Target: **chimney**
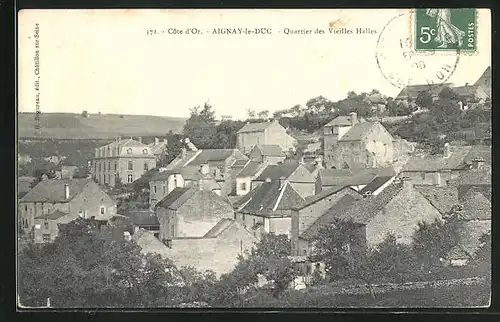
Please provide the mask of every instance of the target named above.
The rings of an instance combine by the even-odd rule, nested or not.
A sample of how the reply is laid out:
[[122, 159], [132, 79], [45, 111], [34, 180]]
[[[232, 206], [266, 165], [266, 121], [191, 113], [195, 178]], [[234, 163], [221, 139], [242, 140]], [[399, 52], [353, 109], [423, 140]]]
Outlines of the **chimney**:
[[484, 159], [480, 158], [476, 158], [472, 160], [472, 168], [475, 169], [482, 169], [484, 166]]
[[445, 143], [444, 146], [444, 154], [443, 152], [444, 158], [448, 158], [450, 157], [452, 153], [451, 152], [451, 147], [449, 143]]
[[351, 124], [353, 125], [357, 123], [357, 114], [356, 112], [353, 112], [349, 113], [350, 115]]
[[69, 188], [69, 184], [65, 184], [64, 187], [64, 193], [65, 199], [69, 199], [70, 194], [69, 191], [70, 193]]
[[465, 83], [465, 86], [468, 87], [469, 85], [469, 83]]
[[138, 140], [141, 144], [142, 142], [142, 137], [138, 137]]
[[154, 139], [154, 143], [155, 145], [159, 145], [159, 138], [155, 137]]
[[47, 302], [46, 307], [51, 307], [50, 298], [49, 296], [47, 299]]
[[204, 175], [205, 175], [209, 174], [209, 165], [207, 164], [202, 164], [200, 167], [200, 173]]

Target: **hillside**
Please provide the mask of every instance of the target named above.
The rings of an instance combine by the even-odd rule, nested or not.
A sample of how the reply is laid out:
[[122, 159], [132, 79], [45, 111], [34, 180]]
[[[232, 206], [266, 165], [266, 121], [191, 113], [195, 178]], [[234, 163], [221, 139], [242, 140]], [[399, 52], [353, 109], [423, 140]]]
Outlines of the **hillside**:
[[65, 139], [89, 139], [93, 138], [98, 139], [113, 138], [117, 136], [163, 136], [171, 130], [175, 133], [180, 133], [186, 120], [182, 118], [139, 115], [91, 114], [86, 118], [78, 114], [64, 113], [42, 113], [40, 116], [40, 122], [41, 128], [39, 132], [35, 130], [35, 113], [18, 113], [18, 120], [19, 138], [32, 138], [30, 137]]

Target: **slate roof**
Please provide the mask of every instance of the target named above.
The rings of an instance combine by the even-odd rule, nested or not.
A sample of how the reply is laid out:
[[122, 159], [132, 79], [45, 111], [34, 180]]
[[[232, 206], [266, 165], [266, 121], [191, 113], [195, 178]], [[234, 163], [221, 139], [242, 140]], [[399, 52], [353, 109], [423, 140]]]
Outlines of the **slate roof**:
[[436, 187], [438, 186], [415, 186], [415, 189], [425, 197], [431, 204], [435, 208], [443, 215], [450, 211], [454, 205], [459, 204], [458, 191], [456, 187], [452, 186]]
[[281, 177], [287, 178], [300, 166], [299, 162], [295, 161], [288, 160], [281, 164], [273, 165], [268, 165], [258, 177], [255, 181], [265, 181], [267, 177], [273, 180], [277, 180]]
[[295, 210], [300, 210], [318, 201], [328, 197], [339, 192], [345, 188], [354, 191], [356, 191], [343, 185], [338, 185], [340, 186], [335, 186], [324, 189], [319, 193], [305, 198], [304, 200], [292, 208]]
[[182, 157], [182, 154], [179, 154], [172, 162], [167, 165], [167, 170], [179, 169], [179, 168], [183, 167], [186, 162], [187, 162], [197, 154], [201, 152], [199, 150], [197, 151], [186, 151], [185, 157]]
[[410, 85], [403, 88], [396, 98], [402, 98], [408, 96], [414, 99], [417, 97], [420, 92], [430, 91], [433, 95], [438, 95], [444, 87], [448, 87], [452, 85], [451, 83], [446, 83], [439, 85], [431, 86], [427, 84], [419, 85]]
[[350, 207], [341, 212], [338, 213], [338, 218], [345, 220], [351, 219], [355, 222], [361, 224], [367, 224], [374, 217], [397, 195], [403, 190], [404, 186], [403, 182], [399, 182], [390, 185], [377, 195], [364, 198], [355, 203]]
[[207, 163], [211, 161], [213, 162], [216, 161], [224, 161], [230, 157], [235, 151], [234, 149], [204, 149], [188, 164], [191, 165], [199, 165]]
[[166, 171], [159, 172], [152, 177], [151, 181], [166, 181], [170, 175], [176, 174], [180, 174], [182, 172], [178, 170], [164, 170]]
[[280, 156], [285, 156], [283, 152], [281, 147], [278, 145], [259, 145], [254, 148], [260, 150], [261, 154], [265, 156], [277, 156], [282, 157]]
[[159, 225], [159, 223], [158, 219], [154, 213], [147, 210], [143, 211], [129, 211], [124, 215], [129, 218], [134, 225], [141, 226], [154, 226]]
[[296, 190], [286, 181], [281, 189], [279, 181], [273, 181], [271, 182], [265, 182], [250, 192], [237, 202], [235, 203], [235, 207], [245, 206], [238, 211], [263, 216], [272, 216], [275, 211], [289, 210], [304, 200]]
[[377, 123], [378, 122], [362, 122], [356, 124], [349, 129], [338, 141], [340, 142], [353, 141], [359, 141], [361, 140], [368, 135], [371, 130]]
[[231, 167], [234, 168], [242, 168], [246, 166], [249, 161], [247, 160], [236, 160]]
[[367, 184], [373, 181], [377, 176], [376, 174], [371, 172], [366, 169], [355, 174], [353, 174], [350, 170], [346, 169], [323, 169], [319, 171], [322, 187], [329, 186], [349, 186], [362, 185]]
[[[73, 179], [51, 180], [45, 180], [40, 182], [21, 199], [22, 202], [43, 202], [62, 203], [69, 202], [83, 190], [86, 185], [91, 184], [98, 185], [93, 180], [84, 178], [86, 179]], [[65, 184], [69, 184], [69, 198], [65, 200]]]
[[487, 220], [481, 221], [466, 221], [461, 223], [461, 227], [459, 229], [459, 246], [453, 248], [450, 252], [447, 257], [450, 259], [470, 259], [468, 255], [474, 255], [479, 249], [481, 245], [480, 238], [486, 233], [491, 233], [491, 221]]
[[386, 183], [394, 177], [392, 176], [377, 176], [362, 189], [360, 191], [361, 195], [362, 194], [369, 192], [374, 192], [381, 187]]
[[58, 209], [56, 209], [56, 210], [47, 214], [43, 214], [36, 217], [36, 219], [43, 219], [52, 220], [56, 220], [64, 216], [68, 215], [68, 213], [63, 212]]
[[207, 238], [217, 237], [219, 235], [230, 226], [233, 224], [234, 220], [232, 219], [227, 218], [223, 218], [211, 229], [202, 237]]
[[251, 177], [257, 174], [260, 169], [261, 171], [261, 167], [264, 166], [264, 165], [257, 161], [250, 161], [237, 175], [237, 177], [241, 178], [242, 177]]
[[157, 204], [155, 207], [156, 208], [160, 207], [173, 209], [173, 210], [177, 209], [195, 193], [196, 189], [189, 187], [178, 187], [173, 190], [159, 202]]
[[[352, 125], [351, 116], [339, 116], [337, 117], [325, 125], [326, 126], [350, 126]], [[357, 117], [357, 121], [360, 122], [366, 122], [366, 120], [362, 117]]]
[[370, 95], [367, 95], [366, 98], [370, 103], [375, 104], [386, 104], [387, 102], [387, 101], [382, 95], [378, 94], [374, 94]]
[[461, 86], [453, 87], [452, 90], [457, 94], [462, 97], [465, 96], [471, 96], [475, 95], [477, 88], [476, 86], [467, 85], [465, 86]]
[[343, 197], [313, 223], [300, 234], [299, 238], [306, 240], [311, 240], [318, 232], [321, 228], [326, 226], [332, 223], [337, 216], [350, 207], [357, 201], [362, 197], [357, 198], [350, 195], [345, 195]]
[[273, 122], [262, 122], [260, 123], [248, 123], [236, 133], [260, 132], [261, 132], [268, 128], [271, 124]]

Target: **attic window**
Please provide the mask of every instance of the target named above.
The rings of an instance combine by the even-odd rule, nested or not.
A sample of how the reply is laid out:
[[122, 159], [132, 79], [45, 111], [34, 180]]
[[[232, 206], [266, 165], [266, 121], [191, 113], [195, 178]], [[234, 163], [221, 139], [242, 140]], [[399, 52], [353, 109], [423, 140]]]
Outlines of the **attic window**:
[[132, 154], [132, 149], [130, 148], [128, 149], [127, 150], [127, 154]]
[[148, 150], [147, 149], [143, 149], [143, 152], [142, 150], [143, 154], [147, 154], [148, 152]]

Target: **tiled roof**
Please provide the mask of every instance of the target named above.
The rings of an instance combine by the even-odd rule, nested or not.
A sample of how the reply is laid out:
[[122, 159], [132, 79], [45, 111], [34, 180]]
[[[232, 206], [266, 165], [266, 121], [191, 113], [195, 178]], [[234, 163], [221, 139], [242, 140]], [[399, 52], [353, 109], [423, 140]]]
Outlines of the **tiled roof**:
[[154, 213], [147, 210], [143, 211], [130, 211], [126, 212], [125, 216], [129, 218], [134, 225], [141, 226], [152, 226], [159, 225], [159, 223], [158, 219]]
[[461, 218], [465, 220], [490, 220], [492, 216], [491, 211], [492, 213], [491, 201], [486, 198], [482, 193], [473, 188], [468, 190], [463, 199], [462, 204], [463, 208], [461, 212]]
[[491, 170], [491, 166], [486, 165], [480, 169], [472, 169], [464, 171], [459, 177], [458, 180], [459, 185], [491, 185], [491, 177], [492, 175]]
[[428, 172], [444, 170], [455, 170], [461, 169], [466, 165], [465, 160], [474, 158], [467, 155], [475, 155], [478, 153], [472, 152], [472, 146], [451, 146], [451, 155], [446, 159], [443, 154], [435, 155], [412, 156], [403, 167], [402, 171], [413, 172]]
[[235, 151], [234, 149], [204, 149], [188, 164], [191, 165], [199, 165], [204, 164], [209, 162], [224, 161], [230, 157]]
[[261, 132], [268, 128], [271, 124], [271, 122], [262, 122], [260, 123], [248, 123], [236, 133], [258, 132]]
[[237, 205], [245, 205], [240, 211], [246, 213], [250, 213], [259, 215], [268, 215], [272, 216], [272, 212], [283, 210], [289, 210], [299, 204], [304, 200], [297, 191], [295, 191], [288, 182], [285, 182], [280, 189], [280, 181], [274, 181], [270, 182], [265, 182], [246, 195], [239, 201], [238, 200]]
[[233, 224], [233, 220], [228, 218], [223, 218], [211, 229], [202, 237], [207, 238], [216, 237], [219, 235], [232, 224]]
[[68, 213], [63, 212], [58, 209], [56, 209], [56, 210], [52, 212], [47, 214], [43, 214], [36, 217], [37, 219], [41, 219], [54, 220], [58, 219], [64, 216], [68, 215]]
[[[326, 126], [350, 126], [352, 125], [351, 116], [339, 116], [337, 117], [325, 125]], [[366, 122], [366, 120], [365, 119], [361, 117], [357, 117], [357, 121], [360, 122]]]
[[452, 186], [439, 187], [435, 186], [415, 186], [415, 189], [421, 193], [431, 204], [435, 208], [443, 215], [450, 211], [453, 207], [459, 203], [458, 196], [458, 191], [456, 187]]
[[352, 219], [355, 223], [366, 224], [375, 216], [397, 195], [402, 191], [405, 185], [401, 182], [397, 182], [399, 183], [394, 183], [387, 187], [382, 192], [375, 196], [370, 196], [358, 201], [348, 208], [338, 214], [338, 219]]
[[284, 156], [284, 154], [281, 147], [278, 145], [259, 145], [254, 148], [260, 150], [261, 154], [265, 156]]
[[[23, 197], [20, 201], [27, 202], [49, 202], [58, 203], [69, 202], [83, 190], [86, 185], [97, 185], [92, 179], [63, 179], [61, 180], [45, 180], [40, 182]], [[65, 200], [65, 184], [69, 184], [69, 198]]]
[[353, 126], [338, 140], [339, 142], [350, 141], [359, 141], [363, 139], [366, 135], [368, 135], [371, 130], [376, 124], [376, 122], [361, 122], [363, 123], [358, 123]]
[[351, 189], [353, 192], [354, 190], [346, 186], [340, 185], [338, 186], [334, 186], [326, 188], [328, 189], [323, 189], [320, 193], [307, 197], [306, 197], [304, 201], [298, 204], [292, 209], [296, 210], [300, 210], [318, 201], [328, 197], [339, 192], [344, 189]]
[[458, 246], [453, 248], [450, 252], [447, 257], [450, 259], [470, 259], [469, 256], [474, 256], [474, 255], [480, 247], [481, 245], [480, 239], [484, 234], [491, 233], [491, 220], [482, 220], [480, 221], [467, 221], [461, 222], [459, 230], [459, 239]]
[[305, 240], [309, 240], [315, 236], [321, 228], [326, 226], [332, 223], [335, 218], [339, 216], [343, 211], [350, 207], [357, 201], [361, 198], [361, 196], [357, 198], [351, 195], [345, 195], [340, 199], [328, 210], [321, 216], [312, 224], [300, 234], [300, 238]]
[[157, 204], [154, 208], [160, 207], [173, 209], [177, 209], [195, 193], [196, 189], [189, 187], [178, 187], [173, 190], [159, 202]]
[[260, 169], [261, 171], [261, 167], [264, 166], [264, 165], [257, 161], [250, 161], [237, 175], [237, 177], [251, 177], [257, 174]]
[[258, 177], [256, 180], [259, 181], [265, 181], [267, 177], [273, 180], [277, 180], [281, 177], [287, 178], [301, 165], [297, 161], [287, 160], [281, 164], [273, 165], [268, 165]]

